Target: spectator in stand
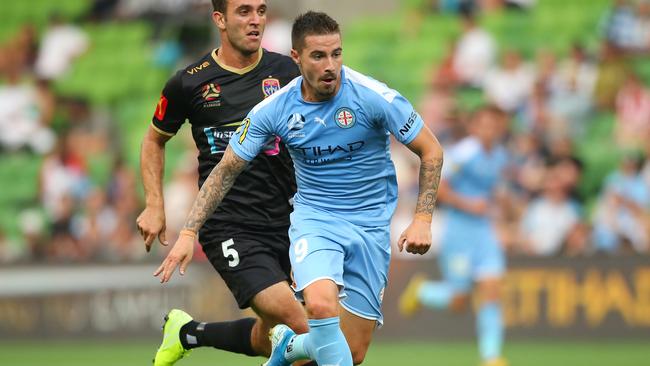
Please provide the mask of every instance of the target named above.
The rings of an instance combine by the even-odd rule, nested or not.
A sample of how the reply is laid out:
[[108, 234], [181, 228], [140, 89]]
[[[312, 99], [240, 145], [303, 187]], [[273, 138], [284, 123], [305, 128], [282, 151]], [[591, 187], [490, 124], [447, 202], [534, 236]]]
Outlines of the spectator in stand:
[[[650, 192], [640, 173], [642, 160], [640, 156], [628, 155], [622, 161], [619, 169], [611, 174], [607, 178], [595, 212], [593, 237], [596, 250], [610, 254], [629, 252], [631, 250], [640, 253], [649, 253], [649, 233], [648, 210], [650, 203]], [[626, 248], [625, 244], [630, 244]]]
[[119, 156], [114, 163], [110, 176], [113, 177], [109, 183], [109, 202], [115, 211], [117, 218], [116, 226], [110, 241], [111, 247], [111, 260], [120, 261], [132, 261], [142, 259], [147, 252], [140, 250], [141, 244], [141, 239], [138, 234], [135, 224], [135, 220], [141, 207], [141, 202], [138, 196], [136, 186], [137, 179], [134, 170], [122, 159]]
[[532, 69], [522, 61], [520, 53], [514, 50], [509, 50], [504, 53], [502, 66], [491, 70], [487, 74], [484, 81], [484, 89], [487, 100], [493, 103], [501, 109], [510, 113], [514, 113], [522, 107], [532, 88], [534, 81], [534, 73]]
[[635, 37], [636, 18], [634, 9], [629, 0], [616, 0], [612, 8], [605, 18], [604, 25], [604, 31], [606, 40], [619, 48], [626, 49], [633, 47], [636, 42]]
[[456, 74], [462, 84], [473, 87], [482, 87], [486, 73], [493, 65], [496, 54], [496, 44], [493, 37], [485, 30], [478, 25], [472, 11], [466, 10], [461, 12], [461, 16], [463, 32], [455, 48], [454, 61], [453, 67]]
[[571, 51], [571, 56], [560, 65], [557, 82], [552, 91], [549, 106], [551, 113], [558, 124], [566, 126], [564, 130], [568, 133], [568, 136], [575, 140], [582, 137], [587, 127], [587, 123], [592, 109], [592, 98], [594, 86], [596, 78], [596, 67], [589, 61], [585, 52], [581, 45], [575, 43]]
[[578, 203], [570, 198], [570, 187], [563, 178], [564, 168], [559, 161], [550, 165], [546, 172], [542, 194], [530, 202], [524, 213], [521, 225], [521, 251], [526, 254], [538, 256], [551, 256], [559, 254], [572, 232], [578, 229], [580, 221], [580, 207]]
[[[171, 181], [165, 185], [164, 194], [164, 201], [166, 216], [166, 229], [168, 237], [176, 237], [182, 229], [195, 197], [198, 192], [196, 183], [198, 179], [197, 173], [198, 169], [196, 155], [187, 153], [180, 161]], [[199, 250], [197, 253], [203, 252]]]
[[113, 208], [108, 205], [105, 191], [98, 189], [93, 189], [89, 194], [84, 203], [84, 210], [75, 214], [72, 223], [73, 232], [80, 246], [84, 248], [88, 253], [92, 253], [92, 257], [96, 259], [106, 259], [111, 255], [107, 253], [112, 237], [117, 225], [117, 217]]
[[58, 79], [66, 73], [74, 60], [85, 52], [89, 45], [88, 36], [78, 27], [74, 25], [65, 23], [59, 14], [51, 14], [49, 25], [42, 40], [35, 66], [36, 75], [40, 78], [48, 80]]
[[647, 53], [650, 49], [650, 0], [640, 0], [637, 5], [636, 22], [634, 36], [634, 51], [638, 53]]
[[623, 86], [618, 93], [616, 101], [616, 140], [619, 146], [630, 149], [640, 148], [650, 136], [650, 91], [646, 89], [637, 75], [630, 72]]
[[0, 149], [11, 151], [26, 149], [39, 154], [45, 154], [52, 149], [56, 141], [56, 137], [48, 125], [53, 115], [55, 100], [46, 82], [39, 83], [37, 88], [31, 84], [21, 82], [21, 67], [17, 62], [12, 50], [8, 50], [5, 55], [7, 63], [5, 68], [6, 84], [0, 86]]
[[48, 156], [44, 160], [40, 172], [40, 194], [42, 206], [44, 207], [46, 214], [51, 220], [55, 220], [62, 215], [66, 208], [61, 205], [66, 201], [62, 198], [68, 196], [73, 200], [73, 206], [79, 201], [85, 199], [90, 186], [90, 181], [87, 175], [86, 168], [86, 164], [83, 153], [84, 143], [78, 140], [71, 134], [62, 136], [56, 149]]
[[[551, 111], [549, 109], [549, 92], [545, 85], [542, 81], [536, 81], [533, 86], [530, 94], [520, 109], [517, 120], [518, 125], [518, 130], [527, 133], [539, 134], [545, 140], [548, 138], [547, 133], [552, 121]], [[502, 87], [507, 88], [507, 84], [501, 84]], [[504, 88], [504, 93], [507, 91]]]
[[437, 137], [442, 145], [454, 144], [458, 140], [464, 136], [464, 129], [461, 125], [460, 118], [458, 111], [458, 102], [453, 89], [449, 84], [432, 84], [425, 92], [419, 104], [418, 109], [425, 123]]
[[625, 81], [630, 71], [629, 65], [627, 64], [623, 55], [621, 49], [610, 43], [604, 42], [601, 47], [601, 51], [600, 62], [594, 92], [594, 101], [597, 107], [602, 110], [613, 110], [615, 106], [618, 91]]

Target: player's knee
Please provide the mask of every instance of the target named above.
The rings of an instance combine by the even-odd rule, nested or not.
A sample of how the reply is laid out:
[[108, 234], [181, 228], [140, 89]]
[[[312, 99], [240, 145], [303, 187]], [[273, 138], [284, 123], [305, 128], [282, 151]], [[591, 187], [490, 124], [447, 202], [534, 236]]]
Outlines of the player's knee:
[[327, 318], [334, 317], [338, 316], [338, 303], [329, 299], [322, 297], [318, 297], [310, 299], [306, 303], [306, 308], [309, 319], [322, 319]]
[[301, 311], [296, 314], [292, 314], [286, 317], [284, 323], [292, 329], [295, 333], [300, 334], [307, 333], [309, 330], [308, 322], [303, 312]]

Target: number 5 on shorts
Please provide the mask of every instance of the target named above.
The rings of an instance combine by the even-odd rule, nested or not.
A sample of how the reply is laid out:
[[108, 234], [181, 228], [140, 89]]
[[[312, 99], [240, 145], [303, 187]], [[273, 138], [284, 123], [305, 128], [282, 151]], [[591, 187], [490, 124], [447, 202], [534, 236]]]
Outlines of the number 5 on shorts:
[[302, 238], [296, 242], [294, 247], [294, 251], [296, 263], [298, 263], [302, 262], [308, 253], [308, 243], [306, 239]]
[[222, 242], [222, 249], [224, 257], [228, 259], [228, 263], [229, 267], [236, 267], [239, 263], [240, 261], [238, 252], [233, 248], [229, 248], [234, 245], [234, 243], [233, 239], [229, 239], [229, 240]]

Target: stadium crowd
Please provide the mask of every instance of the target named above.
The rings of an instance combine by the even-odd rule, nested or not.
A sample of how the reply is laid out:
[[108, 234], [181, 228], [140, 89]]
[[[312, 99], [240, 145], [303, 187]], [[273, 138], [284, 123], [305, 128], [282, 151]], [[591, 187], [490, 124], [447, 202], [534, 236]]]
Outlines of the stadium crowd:
[[[541, 48], [533, 59], [526, 59], [519, 50], [498, 43], [475, 16], [476, 9], [462, 6], [463, 1], [446, 1], [445, 11], [457, 11], [463, 32], [451, 43], [442, 62], [431, 69], [429, 86], [416, 105], [424, 120], [447, 148], [466, 137], [466, 122], [471, 112], [460, 105], [458, 95], [470, 91], [505, 112], [503, 144], [511, 154], [508, 174], [504, 176], [495, 205], [490, 210], [505, 250], [511, 255], [564, 256], [650, 254], [650, 90], [629, 61], [650, 54], [650, 1], [616, 1], [601, 22], [602, 45], [597, 53], [576, 42], [566, 57]], [[72, 262], [100, 261], [117, 262], [145, 260], [145, 252], [134, 222], [143, 205], [137, 168], [124, 162], [122, 145], [110, 110], [95, 106], [82, 97], [59, 96], [53, 86], [92, 45], [82, 28], [53, 15], [48, 26], [40, 33], [28, 23], [0, 47], [0, 156], [21, 153], [43, 156], [38, 178], [38, 197], [21, 207], [7, 207], [18, 217], [20, 237], [11, 237], [0, 226], [0, 263], [35, 261]], [[586, 168], [576, 146], [588, 135], [597, 114], [615, 114], [614, 132], [610, 144], [598, 148], [622, 151], [619, 165], [594, 189], [583, 189]], [[197, 190], [194, 152], [190, 148], [165, 185], [168, 238], [175, 237]], [[392, 231], [399, 233], [403, 225], [408, 224], [417, 193], [417, 168], [415, 156], [396, 143], [392, 152], [400, 183], [400, 200]], [[97, 1], [82, 22], [102, 21], [113, 16], [121, 9], [120, 18], [140, 17], [154, 21], [161, 12], [149, 13], [146, 1]], [[287, 53], [287, 20], [278, 19], [268, 25], [265, 47]], [[91, 177], [98, 156], [109, 168], [106, 182], [98, 185]], [[444, 223], [444, 208], [440, 209], [432, 225], [436, 233]], [[534, 1], [511, 1], [520, 11], [534, 5]], [[182, 66], [182, 57], [172, 57], [174, 68]], [[183, 3], [170, 1], [168, 14], [174, 14], [173, 4]], [[158, 57], [175, 53], [173, 46]]]

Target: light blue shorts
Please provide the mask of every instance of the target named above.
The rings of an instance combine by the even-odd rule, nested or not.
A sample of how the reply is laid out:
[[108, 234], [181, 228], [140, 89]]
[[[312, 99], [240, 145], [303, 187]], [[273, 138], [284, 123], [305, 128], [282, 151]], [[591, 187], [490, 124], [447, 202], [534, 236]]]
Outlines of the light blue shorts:
[[362, 318], [377, 321], [380, 326], [383, 322], [381, 307], [384, 290], [387, 284], [387, 277], [390, 259], [390, 226], [370, 227], [357, 226], [341, 218], [314, 213], [307, 213], [303, 210], [300, 215], [294, 212], [291, 216], [291, 224], [289, 235], [291, 242], [290, 255], [297, 298], [302, 301], [302, 291], [313, 282], [323, 279], [330, 279], [338, 285], [340, 290], [341, 304], [346, 310]]
[[457, 292], [469, 292], [474, 282], [486, 278], [495, 278], [502, 277], [505, 271], [506, 263], [505, 256], [491, 224], [480, 225], [469, 225], [461, 222], [457, 223], [453, 222], [445, 222], [441, 242], [441, 249], [439, 257], [439, 265], [444, 278]]

